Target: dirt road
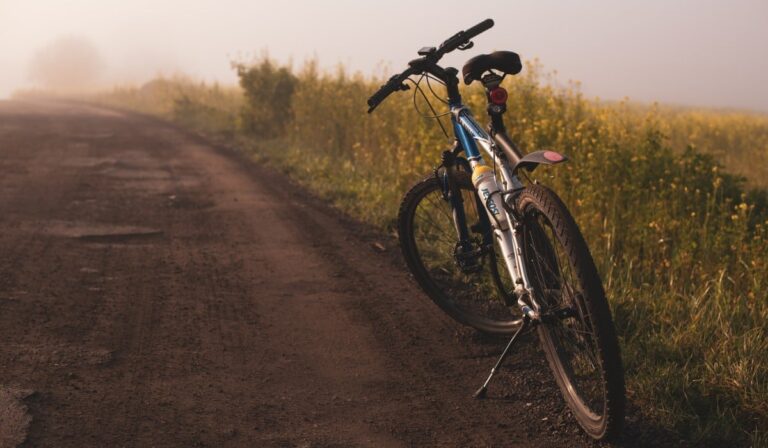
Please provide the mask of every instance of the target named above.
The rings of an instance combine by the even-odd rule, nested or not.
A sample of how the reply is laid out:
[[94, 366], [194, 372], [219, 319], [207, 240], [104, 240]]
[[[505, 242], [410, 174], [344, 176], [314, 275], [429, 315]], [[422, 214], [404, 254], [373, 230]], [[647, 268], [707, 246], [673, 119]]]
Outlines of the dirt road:
[[[346, 219], [266, 168], [151, 119], [79, 105], [0, 101], [0, 402], [13, 417], [0, 422], [0, 444], [61, 447], [204, 447], [592, 446], [570, 419], [532, 336], [511, 358], [484, 402], [471, 399], [505, 341], [481, 337], [444, 317], [417, 288], [403, 268], [394, 242]], [[629, 443], [651, 429], [631, 420]], [[383, 252], [372, 246], [374, 240], [388, 247]]]

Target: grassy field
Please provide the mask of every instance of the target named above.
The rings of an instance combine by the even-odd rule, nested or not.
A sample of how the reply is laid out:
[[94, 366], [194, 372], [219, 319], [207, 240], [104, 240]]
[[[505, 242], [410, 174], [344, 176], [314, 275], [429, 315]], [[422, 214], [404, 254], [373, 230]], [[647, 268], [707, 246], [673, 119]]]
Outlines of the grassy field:
[[[575, 85], [554, 88], [536, 63], [527, 65], [524, 75], [505, 81], [510, 97], [507, 119], [510, 134], [525, 151], [552, 147], [571, 156], [572, 163], [535, 172], [539, 180], [559, 191], [577, 219], [599, 265], [612, 304], [624, 354], [629, 396], [645, 415], [700, 446], [768, 445], [768, 193], [768, 116], [730, 111], [699, 110], [627, 103], [604, 103], [584, 98]], [[266, 61], [235, 66], [242, 82], [239, 88], [200, 84], [184, 79], [157, 79], [137, 88], [121, 88], [98, 96], [98, 101], [163, 117], [200, 132], [225, 138], [269, 161], [358, 219], [391, 232], [400, 198], [411, 183], [430, 171], [450, 142], [436, 126], [415, 114], [409, 94], [394, 95], [371, 116], [365, 115], [365, 101], [382, 80], [343, 72], [322, 73], [313, 62], [296, 71]], [[479, 89], [466, 89], [462, 95], [479, 115], [483, 110], [484, 97]]]

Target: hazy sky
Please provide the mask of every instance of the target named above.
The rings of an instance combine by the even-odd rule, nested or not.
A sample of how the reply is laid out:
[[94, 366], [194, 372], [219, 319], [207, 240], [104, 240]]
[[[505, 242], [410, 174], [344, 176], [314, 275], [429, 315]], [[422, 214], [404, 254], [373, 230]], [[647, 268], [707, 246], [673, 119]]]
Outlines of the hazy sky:
[[559, 81], [580, 80], [586, 94], [609, 99], [623, 98], [683, 104], [745, 108], [768, 111], [768, 0], [600, 0], [416, 1], [388, 0], [382, 1], [196, 0], [0, 0], [0, 97], [6, 96], [15, 88], [29, 84], [28, 63], [35, 51], [61, 36], [77, 36], [90, 39], [103, 54], [111, 80], [142, 80], [157, 73], [184, 72], [200, 78], [236, 82], [228, 62], [234, 58], [246, 58], [267, 49], [274, 58], [299, 62], [315, 55], [326, 68], [342, 63], [353, 69], [372, 73], [387, 64], [394, 69], [402, 67], [421, 46], [436, 45], [457, 30], [466, 28], [487, 17], [494, 18], [497, 26], [476, 39], [475, 49], [450, 55], [445, 61], [458, 67], [472, 55], [497, 49], [515, 50], [525, 59], [538, 57], [548, 69], [557, 69]]

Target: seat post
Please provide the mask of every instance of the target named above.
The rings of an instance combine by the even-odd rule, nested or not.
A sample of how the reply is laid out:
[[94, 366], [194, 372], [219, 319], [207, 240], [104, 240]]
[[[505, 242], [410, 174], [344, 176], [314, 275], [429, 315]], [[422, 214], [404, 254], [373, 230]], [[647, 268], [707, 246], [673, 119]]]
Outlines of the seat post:
[[507, 96], [507, 92], [504, 88], [500, 86], [503, 77], [489, 71], [481, 80], [486, 90], [487, 103], [487, 112], [491, 119], [490, 128], [490, 133], [499, 148], [503, 152], [510, 163], [515, 164], [524, 156], [507, 134], [503, 116], [507, 109], [506, 104]]
[[491, 119], [491, 133], [505, 133], [506, 129], [504, 124], [503, 115], [506, 111], [507, 91], [499, 86], [504, 78], [492, 72], [488, 72], [481, 80], [486, 92], [487, 104], [487, 112]]
[[503, 114], [505, 110], [500, 110], [499, 106], [489, 103], [487, 109], [489, 115], [491, 119], [491, 130], [492, 134], [499, 133], [505, 133], [506, 130], [503, 118]]

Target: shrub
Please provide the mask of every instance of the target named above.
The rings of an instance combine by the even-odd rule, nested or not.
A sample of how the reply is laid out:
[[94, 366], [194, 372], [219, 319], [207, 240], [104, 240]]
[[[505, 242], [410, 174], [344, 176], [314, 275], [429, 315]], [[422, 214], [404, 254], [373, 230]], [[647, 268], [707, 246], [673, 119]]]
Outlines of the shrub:
[[242, 63], [237, 63], [233, 65], [239, 77], [241, 86], [247, 100], [243, 106], [241, 113], [241, 125], [243, 130], [250, 134], [261, 137], [276, 137], [284, 134], [286, 124], [292, 120], [292, 98], [298, 81], [289, 68], [276, 66], [273, 62], [265, 58], [260, 62], [254, 65], [246, 65]]

